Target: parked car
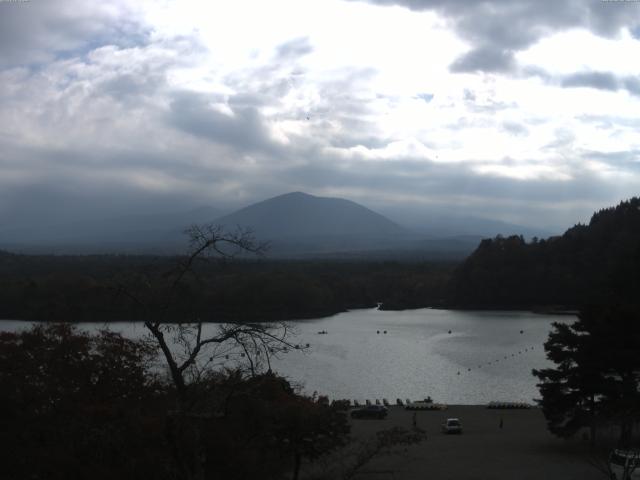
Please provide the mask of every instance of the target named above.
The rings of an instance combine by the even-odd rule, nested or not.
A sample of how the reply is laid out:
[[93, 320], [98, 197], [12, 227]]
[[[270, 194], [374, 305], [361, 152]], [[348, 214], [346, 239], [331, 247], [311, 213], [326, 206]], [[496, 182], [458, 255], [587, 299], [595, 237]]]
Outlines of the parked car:
[[366, 418], [370, 418], [383, 419], [387, 416], [388, 412], [387, 408], [383, 406], [379, 405], [369, 405], [365, 407], [352, 410], [350, 414], [352, 418], [357, 419]]
[[448, 418], [443, 422], [441, 427], [443, 433], [450, 434], [461, 434], [463, 430], [461, 422], [458, 418]]
[[640, 479], [640, 451], [629, 451], [616, 449], [609, 455], [609, 464], [612, 480], [635, 480]]

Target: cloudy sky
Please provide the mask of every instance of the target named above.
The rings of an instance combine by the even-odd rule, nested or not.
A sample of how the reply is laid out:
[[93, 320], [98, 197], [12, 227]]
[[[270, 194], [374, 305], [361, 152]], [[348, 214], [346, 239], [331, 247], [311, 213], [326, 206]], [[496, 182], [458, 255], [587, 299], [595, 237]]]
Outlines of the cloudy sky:
[[384, 212], [445, 210], [543, 227], [564, 227], [588, 218], [591, 211], [640, 193], [640, 2], [588, 0], [331, 0], [135, 1], [34, 0], [0, 2], [0, 219], [5, 226], [118, 213], [174, 210], [207, 204], [225, 210], [290, 191], [348, 198]]

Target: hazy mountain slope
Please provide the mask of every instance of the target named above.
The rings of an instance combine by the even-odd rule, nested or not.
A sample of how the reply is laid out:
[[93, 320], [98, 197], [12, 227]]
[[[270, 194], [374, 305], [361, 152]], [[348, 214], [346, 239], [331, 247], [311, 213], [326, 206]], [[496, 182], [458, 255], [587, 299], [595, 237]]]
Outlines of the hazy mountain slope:
[[38, 225], [16, 229], [0, 229], [0, 247], [10, 245], [44, 248], [51, 246], [58, 247], [62, 246], [72, 252], [76, 247], [81, 251], [107, 251], [111, 248], [118, 251], [132, 247], [143, 249], [147, 247], [161, 247], [166, 245], [183, 243], [186, 238], [182, 232], [185, 228], [194, 223], [210, 222], [221, 214], [219, 210], [209, 207], [202, 207], [186, 211], [130, 215], [50, 225]]
[[352, 201], [336, 198], [317, 197], [299, 192], [295, 192], [282, 195], [251, 205], [226, 216], [217, 219], [216, 222], [229, 227], [239, 225], [252, 228], [258, 238], [271, 239], [294, 239], [320, 237], [352, 237], [387, 238], [400, 235], [408, 235], [407, 231], [387, 218]]
[[432, 237], [477, 236], [484, 238], [494, 237], [499, 234], [504, 236], [515, 235], [522, 235], [526, 238], [539, 237], [547, 237], [562, 232], [558, 230], [551, 230], [510, 223], [502, 221], [463, 213], [458, 209], [447, 210], [428, 208], [407, 207], [401, 209], [397, 207], [392, 208], [388, 207], [378, 210], [383, 214], [400, 225], [417, 233]]

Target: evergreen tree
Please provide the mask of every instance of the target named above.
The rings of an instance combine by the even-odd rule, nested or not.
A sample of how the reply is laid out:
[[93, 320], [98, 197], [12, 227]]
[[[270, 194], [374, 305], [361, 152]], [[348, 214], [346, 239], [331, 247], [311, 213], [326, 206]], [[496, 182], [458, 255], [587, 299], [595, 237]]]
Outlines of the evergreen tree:
[[620, 446], [629, 447], [633, 423], [640, 419], [640, 326], [637, 309], [617, 306], [592, 306], [582, 310], [577, 321], [571, 324], [554, 323], [554, 328], [544, 346], [548, 357], [557, 367], [532, 371], [540, 380], [539, 386], [542, 398], [539, 402], [542, 408], [551, 432], [562, 437], [571, 436], [584, 427], [591, 428], [591, 441], [595, 441], [596, 428], [599, 423], [614, 422], [621, 428]]

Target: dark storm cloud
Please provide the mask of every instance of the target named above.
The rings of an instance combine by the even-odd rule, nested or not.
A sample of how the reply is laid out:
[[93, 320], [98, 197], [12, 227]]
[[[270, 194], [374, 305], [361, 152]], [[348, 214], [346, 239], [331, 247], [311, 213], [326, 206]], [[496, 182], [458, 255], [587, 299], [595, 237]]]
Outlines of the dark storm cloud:
[[623, 86], [629, 93], [633, 95], [640, 96], [640, 78], [636, 77], [628, 77], [623, 80]]
[[513, 52], [525, 49], [551, 33], [576, 27], [586, 28], [599, 35], [613, 36], [623, 27], [637, 30], [640, 25], [640, 9], [631, 2], [612, 2], [575, 0], [363, 0], [377, 5], [399, 5], [415, 10], [434, 10], [450, 20], [459, 34], [471, 43], [473, 49], [452, 63], [452, 71], [463, 72], [474, 71], [501, 72], [513, 67], [512, 56]]
[[532, 179], [525, 181], [498, 175], [480, 175], [474, 170], [472, 165], [444, 164], [419, 159], [400, 159], [391, 161], [373, 160], [352, 163], [353, 168], [349, 168], [349, 163], [325, 156], [286, 171], [280, 180], [284, 183], [312, 191], [331, 189], [377, 192], [378, 196], [413, 196], [428, 200], [453, 204], [457, 202], [464, 203], [470, 209], [478, 209], [479, 213], [483, 208], [490, 206], [492, 212], [498, 214], [514, 203], [523, 204], [534, 203], [546, 207], [563, 202], [606, 203], [611, 197], [611, 184], [596, 175], [580, 170], [573, 171], [573, 178], [568, 181], [551, 181], [547, 179]]
[[561, 86], [565, 88], [585, 87], [608, 91], [626, 90], [633, 95], [640, 96], [640, 79], [637, 77], [619, 77], [610, 72], [590, 71], [592, 72], [579, 72], [565, 76], [561, 80]]
[[474, 49], [455, 60], [450, 66], [450, 70], [455, 73], [476, 72], [484, 71], [487, 72], [506, 72], [510, 71], [514, 68], [515, 62], [513, 52], [496, 49], [494, 46], [486, 46]]
[[99, 95], [104, 94], [108, 95], [115, 100], [119, 102], [126, 102], [130, 103], [138, 100], [142, 97], [149, 96], [155, 94], [159, 88], [166, 84], [165, 72], [151, 72], [147, 75], [140, 75], [133, 73], [125, 73], [119, 74], [108, 79], [101, 83], [96, 84], [96, 91]]
[[[67, 223], [78, 220], [120, 215], [124, 213], [180, 211], [210, 202], [210, 193], [223, 188], [226, 179], [234, 179], [234, 172], [215, 163], [211, 164], [194, 161], [192, 151], [153, 151], [152, 145], [122, 149], [117, 145], [105, 149], [75, 148], [71, 145], [58, 149], [4, 143], [0, 158], [0, 171], [4, 172], [0, 180], [0, 229], [47, 224]], [[135, 176], [140, 179], [152, 179], [158, 177], [168, 180], [168, 188], [149, 188], [131, 179]], [[28, 176], [20, 175], [17, 182], [6, 178], [12, 172], [29, 172]], [[224, 196], [215, 201], [225, 201]], [[212, 155], [217, 151], [211, 148]]]
[[585, 72], [583, 73], [576, 73], [565, 77], [562, 81], [562, 87], [589, 87], [597, 89], [616, 91], [619, 87], [619, 83], [617, 78], [613, 74], [606, 72]]
[[141, 27], [132, 11], [120, 2], [108, 4], [100, 2], [88, 2], [80, 0], [33, 0], [24, 2], [0, 2], [0, 66], [29, 65], [49, 61], [58, 55], [74, 53], [80, 50], [104, 44], [128, 45], [146, 40], [147, 31]]
[[212, 103], [221, 103], [222, 98], [218, 96], [207, 95], [189, 91], [173, 92], [168, 120], [171, 125], [189, 134], [215, 142], [228, 145], [240, 151], [273, 151], [274, 143], [270, 138], [268, 128], [263, 117], [256, 107], [240, 105], [232, 109], [232, 114], [224, 113], [212, 106]]
[[640, 150], [635, 149], [633, 150], [629, 150], [610, 152], [605, 152], [589, 151], [582, 154], [582, 157], [586, 159], [591, 159], [600, 161], [618, 169], [633, 169], [637, 170], [640, 169]]

